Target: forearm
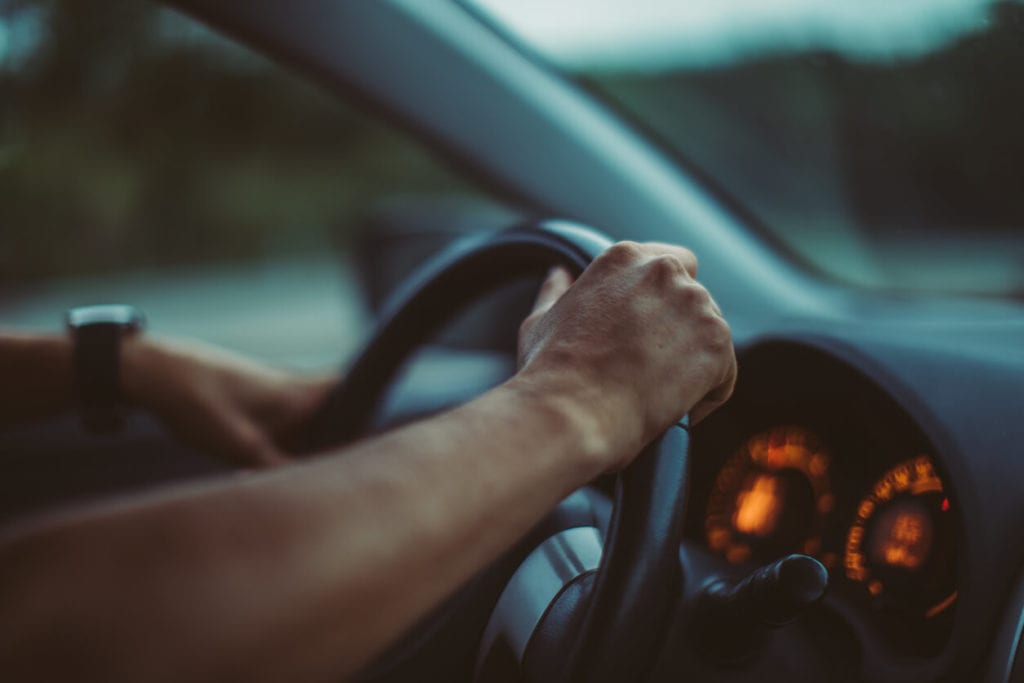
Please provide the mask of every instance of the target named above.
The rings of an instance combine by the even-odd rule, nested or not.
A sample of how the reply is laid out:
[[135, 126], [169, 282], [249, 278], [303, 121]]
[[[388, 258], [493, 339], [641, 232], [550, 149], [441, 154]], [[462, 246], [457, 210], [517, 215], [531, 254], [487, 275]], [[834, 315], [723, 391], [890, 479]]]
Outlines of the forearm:
[[0, 426], [47, 416], [69, 408], [73, 401], [72, 378], [72, 346], [67, 336], [55, 334], [13, 333], [0, 333], [0, 376], [3, 380], [0, 384]]
[[[506, 549], [562, 497], [598, 473], [607, 459], [599, 433], [570, 403], [557, 404], [514, 381], [459, 409], [360, 445], [346, 452], [292, 467], [196, 488], [184, 488], [98, 510], [65, 525], [57, 520], [9, 545], [1, 566], [34, 568], [8, 571], [4, 594], [20, 591], [22, 606], [36, 585], [50, 590], [34, 608], [38, 656], [45, 652], [48, 634], [75, 630], [96, 639], [81, 654], [111, 665], [102, 677], [193, 679], [325, 680], [352, 673], [453, 590]], [[155, 604], [156, 612], [124, 611], [119, 619], [98, 630], [93, 621], [127, 596], [133, 605]], [[2, 656], [30, 662], [33, 649], [24, 646]]]

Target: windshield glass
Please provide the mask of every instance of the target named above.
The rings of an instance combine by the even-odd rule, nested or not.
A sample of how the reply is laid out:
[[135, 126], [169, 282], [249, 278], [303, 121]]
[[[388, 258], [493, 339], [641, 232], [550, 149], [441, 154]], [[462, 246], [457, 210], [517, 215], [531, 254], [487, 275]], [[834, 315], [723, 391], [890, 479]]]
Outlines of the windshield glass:
[[483, 13], [616, 106], [669, 151], [755, 218], [778, 243], [802, 261], [832, 275], [863, 286], [1017, 295], [1024, 293], [1024, 36], [1024, 2], [981, 0], [859, 0], [853, 3], [812, 0], [577, 0], [473, 0]]

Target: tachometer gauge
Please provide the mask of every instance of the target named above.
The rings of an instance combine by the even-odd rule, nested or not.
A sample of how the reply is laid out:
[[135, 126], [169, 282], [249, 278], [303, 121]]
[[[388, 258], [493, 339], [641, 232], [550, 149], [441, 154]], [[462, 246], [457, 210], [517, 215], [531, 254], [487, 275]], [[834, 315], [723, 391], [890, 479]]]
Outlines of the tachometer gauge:
[[954, 536], [948, 497], [929, 457], [921, 456], [897, 465], [884, 474], [858, 506], [855, 520], [847, 534], [844, 563], [846, 577], [864, 586], [877, 608], [894, 608], [899, 611], [929, 619], [945, 612], [955, 601]]
[[829, 479], [830, 455], [817, 437], [806, 429], [794, 426], [782, 426], [760, 433], [747, 440], [726, 462], [718, 476], [709, 499], [705, 527], [709, 547], [734, 563], [769, 560], [793, 552], [815, 555], [820, 551], [824, 520], [834, 507], [835, 501]]

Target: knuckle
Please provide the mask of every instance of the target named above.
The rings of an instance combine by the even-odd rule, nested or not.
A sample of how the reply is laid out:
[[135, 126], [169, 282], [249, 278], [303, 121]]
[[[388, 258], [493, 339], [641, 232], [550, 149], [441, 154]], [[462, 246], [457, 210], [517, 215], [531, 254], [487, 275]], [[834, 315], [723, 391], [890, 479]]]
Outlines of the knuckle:
[[690, 280], [682, 283], [679, 289], [678, 297], [683, 305], [688, 309], [696, 309], [700, 310], [710, 308], [711, 297], [708, 291], [702, 285], [695, 281]]
[[708, 291], [698, 283], [690, 282], [680, 288], [679, 295], [682, 301], [682, 308], [692, 317], [698, 337], [702, 346], [715, 355], [721, 355], [726, 351], [732, 349], [732, 337], [731, 330], [726, 320], [721, 316]]
[[631, 241], [621, 241], [609, 246], [602, 255], [600, 260], [616, 265], [627, 265], [633, 263], [639, 259], [642, 253], [641, 247], [639, 243]]
[[706, 341], [709, 347], [718, 352], [723, 352], [732, 348], [732, 337], [731, 330], [727, 322], [720, 316], [711, 313], [706, 316], [704, 324], [705, 336]]
[[680, 276], [688, 274], [685, 265], [679, 257], [671, 254], [662, 254], [650, 260], [647, 265], [648, 272], [658, 281], [670, 281]]
[[699, 266], [699, 260], [695, 253], [689, 249], [680, 246], [680, 254], [679, 259], [691, 276], [695, 277]]

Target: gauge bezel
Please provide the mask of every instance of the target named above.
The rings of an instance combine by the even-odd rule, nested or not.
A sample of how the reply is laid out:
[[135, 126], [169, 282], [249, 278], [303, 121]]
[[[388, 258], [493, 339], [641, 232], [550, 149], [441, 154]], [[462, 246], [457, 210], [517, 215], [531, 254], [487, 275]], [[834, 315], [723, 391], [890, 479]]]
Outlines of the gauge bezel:
[[[827, 523], [835, 508], [835, 499], [830, 479], [831, 454], [818, 435], [798, 425], [779, 425], [752, 435], [725, 460], [714, 482], [705, 511], [705, 534], [709, 547], [735, 564], [750, 562], [764, 563], [791, 553], [801, 553], [815, 556], [821, 554], [823, 534]], [[773, 529], [775, 533], [759, 538], [736, 528], [735, 518], [739, 496], [751, 476], [778, 475], [788, 471], [797, 472], [809, 486], [813, 518], [806, 526], [799, 538], [794, 538], [786, 545], [778, 536], [788, 530]]]
[[[944, 528], [949, 523], [941, 517], [952, 512], [952, 507], [946, 495], [944, 483], [936, 471], [933, 458], [925, 453], [892, 466], [880, 477], [865, 495], [858, 506], [856, 516], [849, 528], [844, 555], [843, 570], [847, 580], [860, 584], [875, 604], [885, 599], [887, 587], [882, 575], [896, 573], [907, 577], [928, 572], [938, 581], [940, 572], [948, 572], [949, 567], [939, 567], [934, 565], [943, 561], [945, 553], [955, 557], [955, 543]], [[891, 566], [880, 565], [870, 557], [872, 553], [867, 547], [877, 521], [879, 513], [902, 500], [912, 500], [926, 496], [934, 498], [937, 494], [941, 502], [939, 511], [928, 510], [928, 523], [936, 527], [932, 529], [927, 558], [923, 566], [910, 570], [899, 570]], [[957, 596], [955, 577], [950, 577], [955, 585], [941, 587], [938, 595], [924, 597], [921, 592], [932, 587], [928, 582], [916, 582], [916, 588], [910, 588], [905, 580], [902, 589], [913, 592], [900, 597], [903, 604], [924, 603], [923, 619], [933, 619], [954, 606]]]

